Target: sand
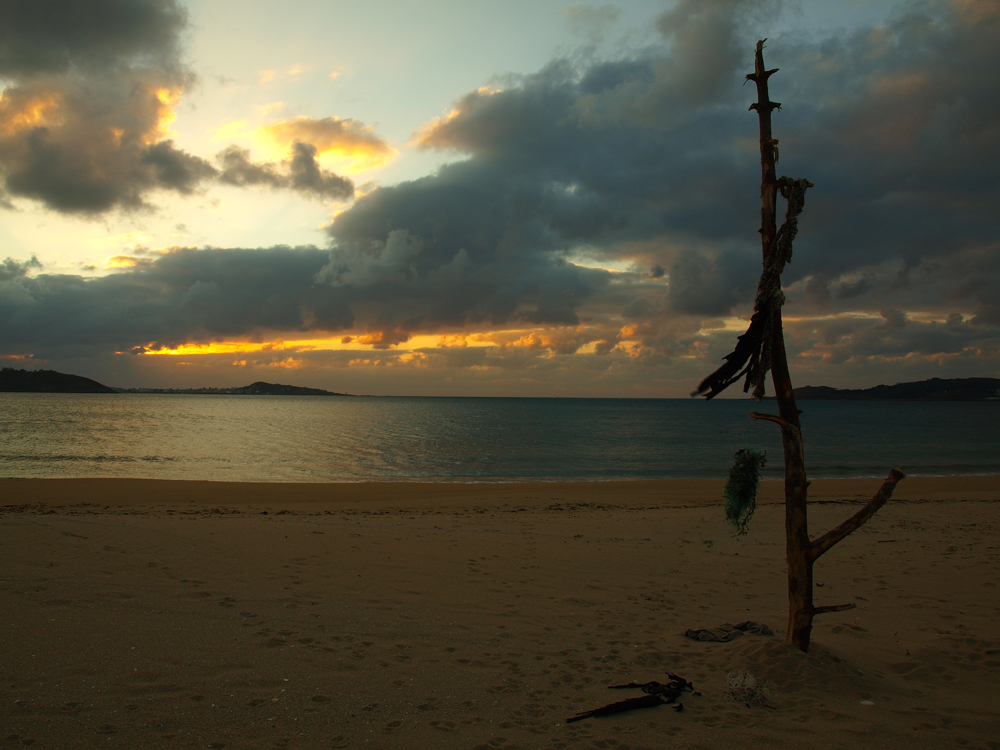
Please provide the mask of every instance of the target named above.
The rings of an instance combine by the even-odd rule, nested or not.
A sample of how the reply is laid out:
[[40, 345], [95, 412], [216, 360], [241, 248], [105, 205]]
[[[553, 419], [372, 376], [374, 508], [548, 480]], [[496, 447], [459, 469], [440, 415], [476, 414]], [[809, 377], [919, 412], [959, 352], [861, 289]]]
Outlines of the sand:
[[[721, 482], [691, 481], [558, 484], [428, 484], [279, 485], [123, 480], [0, 480], [0, 747], [69, 748], [724, 748], [737, 747], [827, 748], [1000, 747], [1000, 477], [906, 479], [876, 518], [816, 563], [816, 605], [856, 603], [857, 609], [818, 616], [808, 655], [783, 643], [786, 604], [781, 486], [768, 482], [748, 537], [735, 538], [722, 519]], [[689, 679], [701, 695], [683, 695], [683, 713], [664, 706], [566, 724], [568, 716], [640, 693], [608, 690], [607, 685], [665, 679], [668, 671]], [[810, 516], [814, 536], [846, 518], [882, 481], [815, 481]], [[744, 620], [767, 622], [779, 636], [746, 635], [730, 643], [702, 643], [684, 637], [685, 630]], [[727, 695], [727, 673], [751, 669], [770, 689], [770, 706], [744, 704]]]

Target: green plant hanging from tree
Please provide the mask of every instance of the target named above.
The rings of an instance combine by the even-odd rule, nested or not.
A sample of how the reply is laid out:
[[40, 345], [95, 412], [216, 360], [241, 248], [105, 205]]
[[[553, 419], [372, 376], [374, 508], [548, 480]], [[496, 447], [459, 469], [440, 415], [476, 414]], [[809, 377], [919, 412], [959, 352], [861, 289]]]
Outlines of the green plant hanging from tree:
[[[755, 71], [745, 77], [756, 84], [758, 99], [749, 109], [756, 110], [759, 119], [762, 178], [761, 234], [763, 265], [750, 324], [720, 368], [703, 380], [693, 395], [703, 395], [709, 400], [745, 376], [744, 390], [759, 400], [763, 398], [767, 371], [771, 371], [779, 415], [750, 412], [753, 419], [775, 422], [781, 427], [784, 461], [786, 547], [789, 604], [786, 640], [806, 652], [809, 646], [813, 617], [817, 614], [854, 608], [854, 604], [814, 607], [813, 602], [813, 565], [819, 557], [866, 522], [889, 500], [896, 485], [905, 475], [900, 468], [893, 468], [876, 495], [858, 512], [835, 528], [813, 540], [809, 539], [807, 517], [807, 482], [799, 416], [789, 375], [782, 330], [781, 307], [785, 300], [781, 290], [780, 275], [792, 256], [792, 244], [798, 231], [797, 220], [804, 207], [806, 189], [814, 187], [807, 179], [776, 178], [775, 164], [778, 159], [778, 141], [771, 135], [771, 112], [781, 104], [769, 100], [768, 80], [778, 69], [766, 70], [763, 59], [764, 39], [756, 44]], [[787, 201], [785, 220], [779, 230], [776, 221], [776, 202], [779, 192]], [[750, 512], [738, 517], [739, 528], [745, 530], [754, 503], [749, 501]], [[743, 478], [749, 476], [744, 465]]]
[[730, 469], [728, 481], [724, 489], [726, 520], [734, 527], [739, 535], [746, 535], [748, 525], [755, 511], [761, 471], [766, 463], [766, 453], [747, 448], [736, 451], [733, 465]]

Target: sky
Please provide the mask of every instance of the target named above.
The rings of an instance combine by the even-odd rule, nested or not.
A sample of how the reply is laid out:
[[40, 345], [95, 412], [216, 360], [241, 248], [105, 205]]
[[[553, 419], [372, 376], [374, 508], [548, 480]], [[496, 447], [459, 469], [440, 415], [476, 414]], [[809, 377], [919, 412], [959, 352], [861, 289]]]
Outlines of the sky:
[[754, 86], [745, 82], [757, 40], [766, 38], [765, 63], [780, 70], [770, 80], [779, 175], [811, 180], [792, 260], [783, 274], [785, 335], [793, 384], [860, 388], [937, 377], [1000, 377], [1000, 0], [854, 1], [633, 0], [603, 4], [510, 0], [336, 2], [221, 0], [0, 0], [0, 259], [0, 365], [76, 373], [120, 387], [237, 386], [260, 380], [365, 394], [491, 396], [685, 397], [720, 363], [747, 325], [760, 272], [760, 163]]

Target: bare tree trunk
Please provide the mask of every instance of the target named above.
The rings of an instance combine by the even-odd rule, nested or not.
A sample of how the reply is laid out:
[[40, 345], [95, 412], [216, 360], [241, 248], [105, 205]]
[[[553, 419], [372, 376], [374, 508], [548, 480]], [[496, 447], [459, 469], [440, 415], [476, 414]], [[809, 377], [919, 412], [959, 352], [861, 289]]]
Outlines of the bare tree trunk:
[[[779, 409], [785, 468], [785, 517], [789, 607], [786, 640], [807, 652], [813, 618], [813, 561], [809, 554], [807, 511], [807, 482], [798, 410], [793, 394], [783, 342], [781, 306], [775, 305], [772, 313], [770, 345], [772, 380]], [[768, 78], [778, 69], [766, 70], [764, 66], [762, 40], [757, 42], [754, 73], [746, 77], [757, 85], [758, 101], [750, 108], [756, 110], [760, 121], [760, 144], [762, 175], [761, 237], [764, 267], [770, 265], [776, 232], [776, 201], [778, 186], [775, 169], [776, 145], [771, 128], [771, 111], [781, 105], [768, 99]]]
[[[808, 650], [814, 614], [852, 608], [854, 604], [838, 605], [816, 608], [813, 603], [813, 564], [817, 558], [869, 519], [889, 498], [895, 485], [904, 475], [900, 469], [893, 469], [877, 495], [855, 516], [813, 542], [809, 540], [807, 510], [807, 481], [798, 409], [794, 398], [783, 340], [781, 304], [772, 307], [769, 347], [772, 379], [780, 416], [752, 413], [753, 418], [776, 422], [781, 426], [785, 471], [785, 511], [788, 605], [786, 640], [804, 651]], [[762, 51], [764, 39], [756, 45], [755, 72], [746, 76], [757, 85], [758, 99], [751, 107], [759, 116], [762, 178], [761, 237], [764, 269], [770, 267], [776, 247], [776, 198], [780, 186], [787, 183], [786, 178], [776, 179], [777, 142], [771, 134], [771, 112], [781, 105], [768, 99], [768, 79], [777, 69], [765, 70]]]

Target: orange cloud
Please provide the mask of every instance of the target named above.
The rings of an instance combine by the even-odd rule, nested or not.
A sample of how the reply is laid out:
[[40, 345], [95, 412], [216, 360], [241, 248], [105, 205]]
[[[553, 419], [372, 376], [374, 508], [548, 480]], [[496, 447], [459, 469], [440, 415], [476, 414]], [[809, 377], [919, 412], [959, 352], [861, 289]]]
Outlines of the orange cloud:
[[116, 255], [110, 257], [105, 260], [104, 266], [106, 270], [124, 269], [140, 267], [151, 267], [155, 262], [149, 258], [138, 258], [133, 256], [123, 255]]
[[476, 92], [465, 95], [449, 112], [442, 116], [434, 118], [415, 130], [409, 143], [421, 149], [447, 148], [454, 147], [448, 137], [449, 126], [462, 116], [467, 116], [477, 107], [482, 105], [484, 98], [493, 96], [503, 91], [497, 87], [488, 85], [480, 87]]
[[301, 116], [260, 126], [250, 135], [259, 147], [270, 153], [270, 158], [284, 158], [295, 141], [316, 146], [318, 158], [322, 161], [334, 163], [340, 171], [352, 174], [386, 166], [396, 158], [398, 151], [376, 135], [372, 127], [353, 119], [341, 119], [334, 116], [319, 119]]
[[26, 92], [8, 91], [0, 92], [0, 133], [11, 135], [30, 130], [36, 126], [45, 125], [55, 126], [61, 124], [63, 117], [61, 111], [62, 97], [58, 92], [50, 91]]
[[366, 344], [371, 346], [376, 349], [387, 349], [409, 340], [410, 334], [404, 331], [396, 330], [371, 332], [354, 338], [355, 343]]
[[184, 91], [181, 86], [155, 88], [152, 93], [156, 100], [155, 109], [155, 124], [140, 139], [147, 145], [151, 145], [160, 141], [172, 134], [170, 128], [176, 119], [175, 109]]

